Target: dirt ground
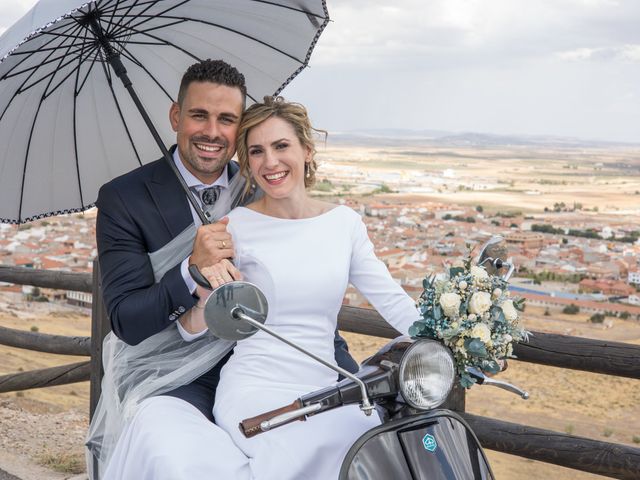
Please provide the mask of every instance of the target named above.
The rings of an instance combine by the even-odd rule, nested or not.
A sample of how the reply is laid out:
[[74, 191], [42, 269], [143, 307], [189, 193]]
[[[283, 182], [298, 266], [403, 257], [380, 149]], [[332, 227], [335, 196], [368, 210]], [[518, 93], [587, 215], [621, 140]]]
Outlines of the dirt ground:
[[[634, 441], [640, 442], [640, 390], [637, 380], [633, 380], [554, 368], [512, 361], [500, 378], [514, 383], [529, 391], [532, 397], [526, 402], [513, 395], [491, 387], [473, 387], [467, 397], [467, 410], [476, 414], [607, 441], [638, 446]], [[30, 478], [49, 479], [72, 478], [84, 469], [83, 444], [88, 420], [89, 384], [85, 383], [0, 394], [0, 467], [12, 473], [10, 468], [45, 468]], [[40, 332], [70, 335], [89, 335], [90, 320], [88, 311], [75, 307], [32, 303], [27, 310], [17, 295], [0, 294], [0, 325], [27, 330], [37, 327]], [[526, 311], [527, 329], [560, 333], [640, 344], [640, 322], [615, 320], [611, 329], [588, 323], [584, 315], [565, 315], [554, 312], [546, 318], [542, 311], [531, 308]], [[578, 479], [603, 478], [555, 466], [487, 451], [497, 478], [527, 479], [534, 478]], [[87, 358], [61, 356], [0, 347], [0, 375], [80, 361]], [[346, 338], [355, 357], [360, 360], [375, 352], [386, 340], [346, 333]]]

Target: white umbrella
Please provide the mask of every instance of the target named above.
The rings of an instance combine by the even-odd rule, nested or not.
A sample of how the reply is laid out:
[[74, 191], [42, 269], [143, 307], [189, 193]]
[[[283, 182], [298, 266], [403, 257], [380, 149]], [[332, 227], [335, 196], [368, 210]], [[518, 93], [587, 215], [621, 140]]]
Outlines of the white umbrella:
[[171, 144], [173, 136], [168, 121], [168, 108], [177, 92], [181, 75], [189, 65], [205, 58], [223, 59], [245, 75], [249, 103], [280, 92], [306, 65], [317, 40], [329, 20], [324, 0], [68, 0], [42, 0], [0, 37], [0, 223], [21, 223], [51, 215], [81, 211], [92, 206], [100, 186], [111, 179], [157, 157], [159, 147], [169, 160], [165, 145]]

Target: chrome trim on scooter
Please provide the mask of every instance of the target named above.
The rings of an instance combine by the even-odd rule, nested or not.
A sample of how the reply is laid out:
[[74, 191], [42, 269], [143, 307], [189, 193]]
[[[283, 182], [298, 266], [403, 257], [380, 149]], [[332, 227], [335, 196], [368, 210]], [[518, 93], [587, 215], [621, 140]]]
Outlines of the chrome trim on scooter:
[[260, 425], [260, 429], [264, 432], [287, 423], [290, 421], [306, 415], [314, 413], [318, 411], [322, 408], [322, 404], [314, 404], [309, 406], [308, 406], [279, 415], [269, 420], [263, 421]]

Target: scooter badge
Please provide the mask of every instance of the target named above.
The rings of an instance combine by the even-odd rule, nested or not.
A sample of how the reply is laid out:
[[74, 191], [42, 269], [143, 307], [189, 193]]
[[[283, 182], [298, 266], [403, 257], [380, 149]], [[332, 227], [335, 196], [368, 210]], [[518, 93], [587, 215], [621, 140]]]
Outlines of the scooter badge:
[[423, 445], [426, 450], [430, 452], [434, 452], [437, 448], [437, 443], [434, 437], [430, 434], [426, 434], [423, 438], [422, 441]]

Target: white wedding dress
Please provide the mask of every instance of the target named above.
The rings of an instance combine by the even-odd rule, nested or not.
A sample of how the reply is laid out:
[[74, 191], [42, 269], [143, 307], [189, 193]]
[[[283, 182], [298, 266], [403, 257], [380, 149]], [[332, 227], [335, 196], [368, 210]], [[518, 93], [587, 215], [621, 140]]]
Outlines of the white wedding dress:
[[[246, 280], [258, 286], [265, 294], [269, 304], [269, 312], [266, 324], [283, 336], [305, 347], [317, 355], [334, 364], [334, 339], [337, 317], [348, 283], [352, 283], [390, 324], [404, 334], [419, 317], [413, 301], [392, 278], [383, 263], [376, 258], [364, 224], [356, 212], [346, 206], [339, 206], [317, 217], [293, 220], [270, 217], [244, 207], [237, 208], [230, 213], [229, 229], [236, 249], [236, 263]], [[252, 478], [263, 480], [314, 479], [325, 480], [337, 478], [341, 462], [350, 447], [361, 434], [380, 423], [377, 415], [365, 416], [356, 404], [313, 416], [305, 422], [295, 422], [248, 439], [241, 434], [237, 425], [242, 420], [291, 403], [300, 396], [335, 383], [337, 373], [263, 332], [237, 343], [231, 358], [222, 370], [214, 408], [214, 418], [248, 458]]]

